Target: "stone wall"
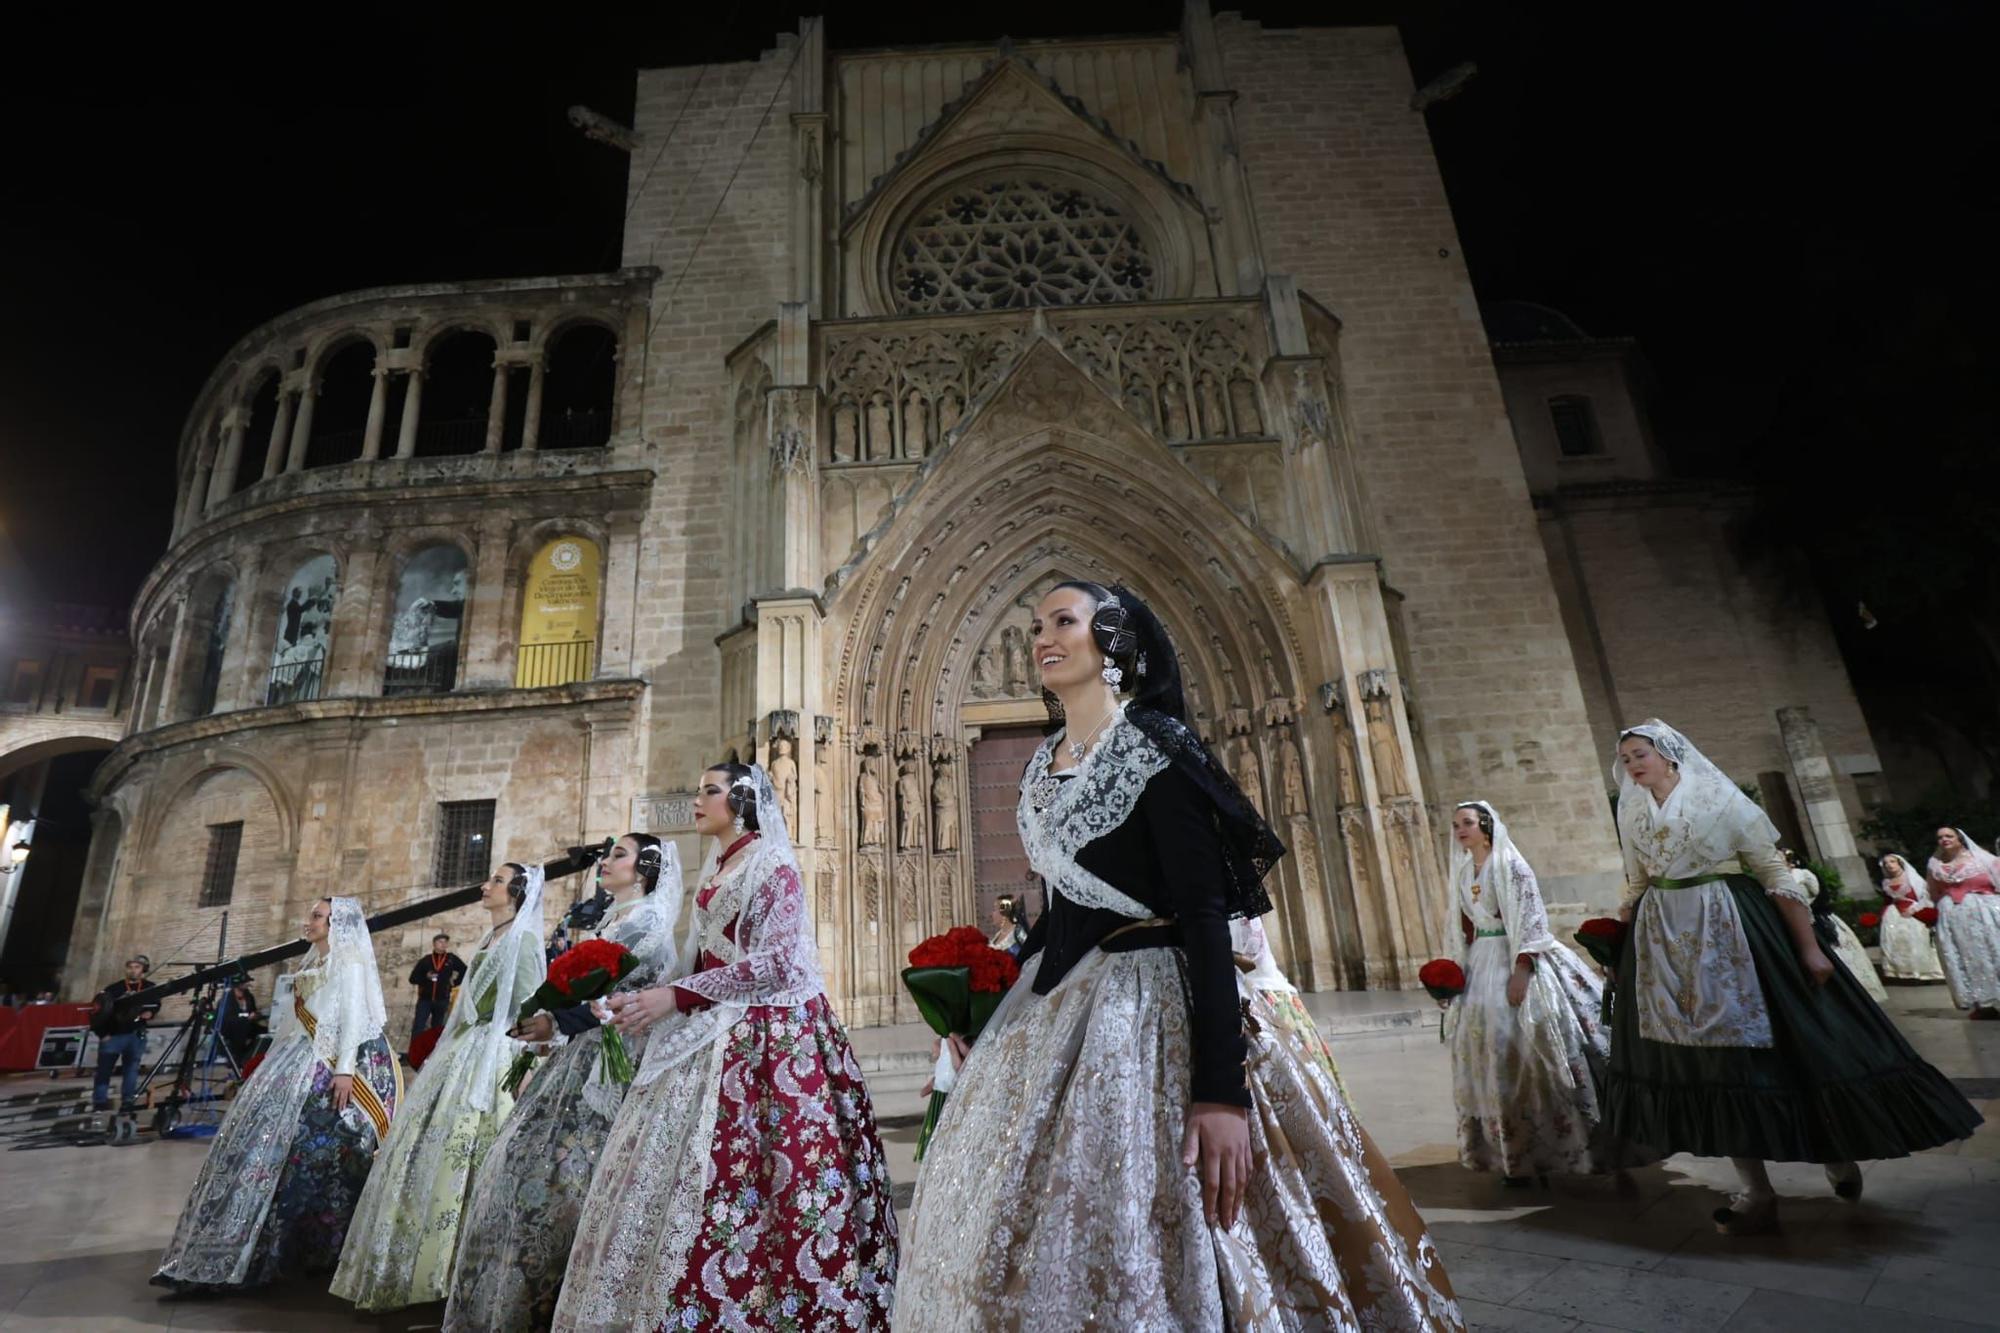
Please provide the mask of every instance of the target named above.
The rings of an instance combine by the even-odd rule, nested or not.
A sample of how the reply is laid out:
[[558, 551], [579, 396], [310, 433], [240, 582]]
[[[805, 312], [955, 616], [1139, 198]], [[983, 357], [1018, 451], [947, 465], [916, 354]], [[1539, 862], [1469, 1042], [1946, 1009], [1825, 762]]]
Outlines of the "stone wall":
[[1339, 371], [1388, 582], [1403, 594], [1412, 683], [1442, 803], [1477, 796], [1494, 801], [1555, 896], [1603, 896], [1614, 890], [1617, 858], [1598, 759], [1484, 332], [1422, 116], [1408, 108], [1412, 81], [1396, 34], [1390, 29], [1274, 30], [1225, 14], [1215, 21], [1230, 84], [1242, 95], [1234, 111], [1266, 264], [1341, 320]]

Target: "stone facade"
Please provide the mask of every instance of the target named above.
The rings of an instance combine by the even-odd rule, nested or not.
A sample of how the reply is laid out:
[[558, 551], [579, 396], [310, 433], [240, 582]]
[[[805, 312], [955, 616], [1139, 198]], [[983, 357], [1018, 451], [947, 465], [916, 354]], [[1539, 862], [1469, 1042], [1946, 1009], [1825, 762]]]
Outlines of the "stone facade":
[[[974, 818], [974, 754], [1043, 717], [1026, 662], [1025, 609], [1056, 578], [1129, 581], [1175, 631], [1198, 727], [1294, 848], [1278, 875], [1275, 949], [1304, 986], [1406, 986], [1447, 941], [1442, 814], [1459, 798], [1494, 800], [1561, 899], [1606, 902], [1618, 866], [1590, 717], [1437, 172], [1394, 33], [1379, 29], [1271, 31], [1192, 5], [1178, 34], [841, 54], [814, 19], [755, 61], [640, 72], [624, 271], [600, 277], [361, 293], [308, 307], [248, 337], [198, 400], [183, 447], [182, 521], [133, 618], [146, 678], [135, 720], [98, 784], [117, 847], [101, 856], [73, 953], [96, 957], [197, 923], [200, 829], [243, 819], [243, 929], [275, 936], [320, 892], [359, 891], [377, 908], [423, 893], [444, 802], [493, 800], [495, 849], [525, 858], [644, 823], [674, 834], [684, 792], [717, 756], [757, 757], [782, 775], [835, 1003], [863, 1025], [914, 1017], [896, 974], [920, 937], [978, 916], [992, 829]], [[529, 562], [571, 538], [601, 554], [600, 622], [589, 667], [561, 686], [526, 685]], [[617, 349], [603, 442], [558, 453], [536, 445], [510, 393], [536, 395], [550, 336], [580, 318], [610, 331]], [[453, 670], [392, 693], [410, 571], [443, 543], [462, 554], [462, 578], [423, 617], [454, 616]], [[452, 434], [430, 404], [470, 392], [441, 365], [448, 335], [469, 326], [492, 339], [486, 418]], [[308, 406], [344, 365], [355, 389], [337, 442]], [[383, 945], [385, 975], [405, 972], [429, 925]], [[208, 643], [223, 653], [217, 690], [189, 684]]]
[[1508, 302], [1489, 313], [1497, 362], [1569, 637], [1575, 651], [1596, 752], [1608, 777], [1619, 726], [1654, 715], [1671, 721], [1739, 782], [1751, 783], [1789, 841], [1811, 857], [1836, 865], [1852, 887], [1870, 883], [1852, 834], [1867, 799], [1882, 800], [1876, 747], [1824, 613], [1803, 589], [1811, 584], [1779, 554], [1748, 555], [1749, 489], [1726, 483], [1672, 478], [1653, 440], [1645, 405], [1645, 368], [1631, 340], [1589, 337], [1558, 312]]

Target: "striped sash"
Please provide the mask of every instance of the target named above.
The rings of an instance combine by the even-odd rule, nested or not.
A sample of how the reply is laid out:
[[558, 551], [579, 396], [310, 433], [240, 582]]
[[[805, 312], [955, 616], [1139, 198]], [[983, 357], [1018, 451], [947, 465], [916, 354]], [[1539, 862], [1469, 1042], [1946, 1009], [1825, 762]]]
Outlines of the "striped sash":
[[[365, 1078], [356, 1076], [352, 1078], [351, 1098], [375, 1125], [378, 1135], [378, 1143], [385, 1142], [389, 1132], [390, 1116], [373, 1087]], [[310, 1039], [316, 1036], [316, 1020], [302, 997], [294, 993], [294, 1014]], [[396, 1069], [399, 1101], [401, 1094], [401, 1082], [400, 1069]]]

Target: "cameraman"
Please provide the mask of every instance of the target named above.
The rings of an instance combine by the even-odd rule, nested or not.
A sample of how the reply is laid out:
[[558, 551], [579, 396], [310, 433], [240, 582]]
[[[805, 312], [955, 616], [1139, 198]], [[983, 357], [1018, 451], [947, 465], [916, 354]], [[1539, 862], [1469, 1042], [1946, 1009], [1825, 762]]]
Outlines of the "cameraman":
[[130, 957], [124, 965], [124, 977], [107, 985], [97, 996], [90, 1026], [100, 1039], [92, 1101], [93, 1111], [111, 1110], [109, 1087], [113, 1066], [123, 1061], [121, 1109], [133, 1110], [146, 1043], [146, 1023], [157, 1014], [158, 1005], [148, 1005], [123, 1013], [116, 1008], [118, 1000], [145, 988], [151, 961], [143, 954]]

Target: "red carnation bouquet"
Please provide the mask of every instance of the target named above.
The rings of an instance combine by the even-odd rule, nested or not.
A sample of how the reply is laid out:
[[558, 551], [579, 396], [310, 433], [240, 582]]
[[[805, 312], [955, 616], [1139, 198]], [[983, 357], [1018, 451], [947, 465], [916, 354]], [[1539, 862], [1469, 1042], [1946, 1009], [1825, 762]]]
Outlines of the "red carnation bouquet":
[[[1019, 975], [1019, 965], [1011, 954], [991, 947], [980, 929], [961, 926], [921, 942], [909, 955], [910, 966], [901, 975], [923, 1019], [941, 1039], [959, 1035], [969, 1042], [975, 1040]], [[917, 1159], [921, 1160], [941, 1112], [947, 1091], [933, 1090], [917, 1143]], [[948, 1049], [939, 1058], [948, 1067]]]
[[1418, 979], [1433, 999], [1443, 1006], [1465, 990], [1466, 979], [1462, 968], [1453, 960], [1440, 958], [1431, 960], [1420, 969]]
[[[537, 1013], [601, 1000], [639, 964], [637, 958], [623, 945], [607, 939], [593, 939], [572, 946], [550, 963], [545, 981], [526, 999], [515, 1021], [517, 1025]], [[618, 1029], [606, 1024], [601, 1029], [600, 1059], [606, 1079], [622, 1085], [631, 1083], [635, 1071]], [[503, 1084], [511, 1096], [518, 1088], [535, 1058], [525, 1050], [516, 1060]]]
[[1588, 919], [1581, 923], [1573, 938], [1596, 963], [1607, 972], [1614, 972], [1618, 954], [1627, 930], [1626, 924], [1616, 918], [1601, 917]]
[[1919, 909], [1912, 914], [1917, 920], [1929, 927], [1935, 927], [1938, 921], [1938, 909], [1934, 906], [1926, 906]]

